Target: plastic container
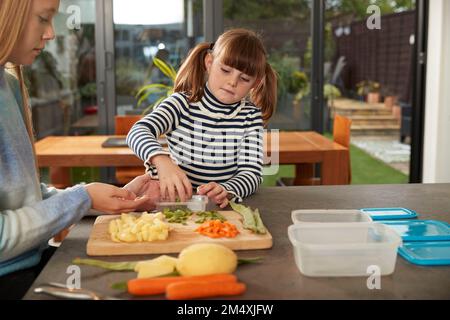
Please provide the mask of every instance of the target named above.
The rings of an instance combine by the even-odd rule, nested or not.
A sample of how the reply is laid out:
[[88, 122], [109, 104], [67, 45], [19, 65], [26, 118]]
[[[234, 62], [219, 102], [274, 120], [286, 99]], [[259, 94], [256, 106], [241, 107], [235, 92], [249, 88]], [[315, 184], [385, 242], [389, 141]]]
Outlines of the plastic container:
[[368, 222], [372, 222], [371, 218], [368, 214], [364, 213], [359, 210], [337, 210], [325, 209], [313, 210], [307, 209], [309, 210], [296, 210], [292, 211], [291, 216], [293, 223], [333, 223]]
[[434, 220], [390, 220], [386, 221], [376, 221], [377, 223], [381, 223], [389, 227], [399, 234], [404, 242], [409, 241], [450, 241], [450, 226], [445, 222]]
[[361, 223], [317, 224], [295, 224], [288, 227], [288, 236], [293, 246], [295, 260], [300, 272], [307, 276], [317, 277], [322, 276], [368, 276], [373, 273], [369, 267], [374, 266], [378, 267], [381, 275], [388, 275], [394, 272], [397, 255], [397, 248], [401, 245], [402, 241], [400, 237], [396, 232], [382, 224], [370, 223]]
[[359, 209], [363, 212], [369, 214], [374, 221], [381, 220], [385, 220], [406, 219], [410, 219], [417, 218], [418, 214], [413, 210], [407, 208], [399, 207], [393, 207], [391, 208], [365, 208]]
[[191, 199], [185, 202], [160, 202], [156, 203], [156, 208], [157, 210], [161, 210], [165, 208], [168, 208], [172, 210], [175, 209], [185, 209], [187, 208], [195, 212], [205, 211], [208, 201], [208, 197], [203, 195], [193, 195]]
[[418, 242], [405, 242], [402, 247], [399, 248], [399, 254], [405, 259], [410, 262], [414, 264], [426, 266], [435, 265], [450, 265], [450, 241], [422, 241]]

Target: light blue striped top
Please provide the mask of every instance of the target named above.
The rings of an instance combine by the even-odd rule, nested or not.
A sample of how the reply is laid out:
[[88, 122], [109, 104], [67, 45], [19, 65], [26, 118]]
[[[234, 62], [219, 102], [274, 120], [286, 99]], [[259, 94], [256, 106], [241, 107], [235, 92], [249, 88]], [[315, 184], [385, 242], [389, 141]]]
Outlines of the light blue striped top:
[[35, 163], [32, 148], [23, 119], [21, 104], [22, 104], [18, 81], [0, 65], [0, 276], [18, 270], [33, 266], [39, 262], [41, 249], [46, 247], [48, 240], [63, 229], [78, 221], [91, 208], [91, 199], [83, 186], [77, 186], [61, 191], [41, 185], [37, 179]]
[[[127, 137], [127, 142], [130, 147], [144, 162], [146, 167], [153, 175], [157, 175], [156, 169], [150, 164], [150, 159], [154, 156], [160, 154], [168, 154], [184, 171], [194, 187], [213, 181], [220, 184], [239, 201], [255, 192], [262, 181], [263, 149], [263, 123], [260, 109], [250, 102], [244, 100], [234, 104], [222, 104], [206, 87], [202, 99], [195, 103], [189, 103], [187, 97], [180, 93], [175, 93], [166, 99], [151, 112], [133, 126]], [[164, 150], [156, 138], [163, 134], [167, 136], [169, 152]]]

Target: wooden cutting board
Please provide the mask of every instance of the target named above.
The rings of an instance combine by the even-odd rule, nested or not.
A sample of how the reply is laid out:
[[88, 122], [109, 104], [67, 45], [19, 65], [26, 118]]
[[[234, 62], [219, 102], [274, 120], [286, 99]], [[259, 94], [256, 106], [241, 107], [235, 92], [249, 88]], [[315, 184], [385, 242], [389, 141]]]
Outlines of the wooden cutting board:
[[248, 230], [243, 228], [241, 219], [241, 215], [233, 211], [219, 211], [227, 220], [235, 225], [240, 233], [234, 238], [218, 238], [214, 239], [199, 234], [194, 231], [200, 224], [195, 223], [196, 218], [195, 214], [191, 216], [185, 225], [173, 223], [169, 223], [171, 228], [168, 239], [161, 241], [128, 243], [116, 242], [112, 241], [108, 232], [108, 227], [111, 220], [120, 218], [120, 215], [106, 215], [97, 217], [92, 229], [87, 245], [87, 254], [90, 256], [103, 256], [145, 254], [152, 254], [175, 253], [179, 252], [186, 247], [192, 244], [199, 243], [216, 243], [224, 245], [233, 250], [240, 250], [263, 249], [272, 248], [272, 235], [268, 232], [263, 235], [255, 234]]

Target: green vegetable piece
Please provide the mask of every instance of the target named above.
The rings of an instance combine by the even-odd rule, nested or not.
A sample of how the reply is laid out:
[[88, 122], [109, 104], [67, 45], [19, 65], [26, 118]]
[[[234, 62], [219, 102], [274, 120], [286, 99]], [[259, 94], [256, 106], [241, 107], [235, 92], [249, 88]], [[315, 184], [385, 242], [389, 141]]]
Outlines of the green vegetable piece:
[[168, 222], [185, 224], [186, 220], [193, 214], [191, 210], [187, 208], [183, 209], [177, 208], [172, 209], [166, 208], [163, 209], [163, 214], [164, 214]]
[[111, 285], [111, 288], [115, 290], [127, 291], [128, 289], [127, 282], [117, 282], [119, 283], [115, 283]]
[[257, 233], [262, 234], [266, 234], [267, 232], [267, 230], [263, 223], [258, 209], [255, 209], [255, 211], [253, 213], [255, 219], [256, 225], [256, 227]]
[[134, 271], [134, 269], [138, 261], [113, 262], [109, 262], [100, 260], [92, 259], [85, 259], [77, 258], [72, 261], [74, 264], [81, 265], [86, 265], [93, 266], [109, 270], [118, 271]]
[[239, 266], [247, 264], [252, 264], [261, 262], [263, 258], [261, 257], [255, 257], [253, 258], [238, 258], [238, 266]]
[[231, 201], [230, 204], [233, 210], [237, 212], [242, 215], [243, 219], [243, 227], [246, 229], [252, 230], [253, 232], [257, 232], [256, 222], [254, 217], [253, 212], [250, 208], [245, 206], [241, 204], [237, 204], [233, 201]]

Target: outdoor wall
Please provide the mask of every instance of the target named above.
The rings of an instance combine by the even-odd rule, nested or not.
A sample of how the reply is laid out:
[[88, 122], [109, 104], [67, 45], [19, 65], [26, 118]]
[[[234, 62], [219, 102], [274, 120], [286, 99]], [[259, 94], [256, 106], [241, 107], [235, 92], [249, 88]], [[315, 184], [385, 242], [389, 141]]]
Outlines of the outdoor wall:
[[380, 82], [382, 94], [397, 95], [400, 101], [410, 103], [412, 97], [411, 92], [413, 75], [412, 70], [413, 47], [410, 42], [415, 30], [415, 24], [416, 10], [398, 13], [382, 15], [380, 31], [367, 29], [366, 20], [352, 22], [350, 26], [350, 34], [336, 37], [336, 57], [345, 56], [347, 64], [341, 75], [346, 90], [356, 90], [356, 83], [365, 80]]
[[450, 64], [449, 60], [450, 54], [450, 1], [446, 0], [430, 0], [429, 5], [428, 48], [427, 64], [425, 126], [423, 165], [423, 183], [435, 183], [450, 182]]

